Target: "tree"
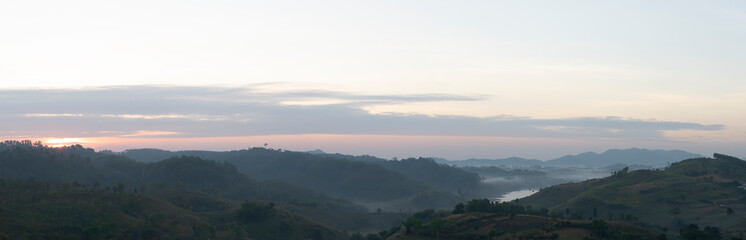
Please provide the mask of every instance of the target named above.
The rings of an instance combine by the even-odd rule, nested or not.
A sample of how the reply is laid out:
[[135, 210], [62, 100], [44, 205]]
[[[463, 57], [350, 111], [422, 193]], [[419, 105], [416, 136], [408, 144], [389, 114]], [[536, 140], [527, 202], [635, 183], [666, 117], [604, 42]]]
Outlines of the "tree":
[[703, 230], [708, 240], [718, 240], [722, 239], [722, 235], [719, 228], [717, 227], [712, 227], [708, 226], [703, 229]]
[[370, 233], [366, 235], [366, 240], [383, 240], [379, 235]]
[[593, 215], [592, 215], [595, 220], [597, 217], [597, 209], [595, 206], [593, 209]]
[[355, 233], [351, 235], [350, 240], [365, 240], [365, 237], [359, 233]]
[[701, 240], [706, 239], [706, 236], [704, 232], [702, 232], [696, 224], [689, 224], [680, 230], [681, 237], [685, 240]]
[[493, 205], [492, 204], [488, 199], [473, 199], [466, 204], [465, 209], [466, 212], [490, 212], [491, 209]]
[[403, 223], [403, 224], [405, 228], [405, 233], [408, 234], [414, 231], [421, 226], [422, 223], [421, 220], [416, 218], [410, 217], [404, 222]]
[[607, 225], [605, 221], [601, 220], [593, 220], [592, 225], [592, 230], [593, 234], [601, 238], [606, 237], [607, 233]]
[[124, 193], [124, 189], [125, 187], [123, 183], [122, 182], [118, 182], [113, 190], [115, 194], [116, 193]]
[[260, 221], [264, 220], [272, 216], [273, 212], [273, 204], [263, 204], [257, 201], [247, 201], [241, 204], [241, 209], [238, 210], [237, 214], [237, 218], [241, 221], [245, 222]]
[[442, 232], [445, 227], [445, 224], [443, 220], [439, 218], [437, 218], [430, 222], [430, 228], [432, 232], [433, 236], [434, 234], [436, 238], [439, 238], [440, 232]]
[[461, 214], [465, 212], [465, 207], [463, 203], [458, 203], [455, 207], [453, 211], [452, 210], [452, 214]]

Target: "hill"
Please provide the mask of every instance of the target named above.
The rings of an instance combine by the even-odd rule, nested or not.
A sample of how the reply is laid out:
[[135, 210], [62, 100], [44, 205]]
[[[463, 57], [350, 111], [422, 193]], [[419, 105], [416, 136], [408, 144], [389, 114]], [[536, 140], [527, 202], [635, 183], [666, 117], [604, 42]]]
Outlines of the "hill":
[[223, 152], [203, 151], [179, 151], [173, 152], [149, 149], [124, 151], [122, 155], [140, 158], [143, 161], [152, 161], [155, 157], [187, 155], [229, 163], [235, 166], [239, 172], [263, 180], [270, 180], [298, 185], [336, 197], [349, 199], [373, 209], [379, 208], [392, 211], [405, 210], [419, 210], [429, 208], [445, 208], [464, 200], [453, 193], [461, 189], [472, 188], [479, 183], [479, 177], [475, 174], [466, 172], [459, 169], [441, 165], [426, 159], [410, 159], [399, 161], [388, 161], [368, 156], [355, 157], [337, 154], [315, 154], [259, 148]]
[[605, 178], [588, 180], [580, 183], [564, 184], [546, 188], [527, 198], [516, 200], [516, 203], [549, 209], [556, 214], [576, 219], [602, 219], [623, 221], [661, 230], [682, 230], [691, 224], [718, 227], [726, 231], [746, 231], [746, 192], [740, 183], [746, 182], [746, 162], [739, 159], [715, 153], [714, 158], [694, 158], [675, 163], [663, 171], [641, 170], [629, 172], [625, 169]]
[[[105, 186], [123, 185], [128, 189], [142, 188], [149, 190], [183, 189], [211, 193], [234, 200], [298, 201], [300, 199], [310, 202], [317, 202], [342, 208], [363, 209], [350, 202], [334, 198], [301, 187], [277, 182], [256, 180], [238, 172], [235, 165], [192, 157], [174, 157], [160, 162], [148, 163], [138, 162], [125, 157], [107, 154], [91, 154], [94, 150], [82, 148], [78, 145], [60, 148], [52, 148], [14, 143], [10, 148], [6, 143], [0, 152], [0, 177], [19, 179], [32, 179], [47, 181], [75, 182]], [[77, 154], [84, 151], [90, 156], [84, 157]]]
[[333, 154], [325, 153], [323, 151], [317, 150], [312, 154], [331, 158], [363, 162], [371, 164], [378, 165], [401, 174], [408, 177], [428, 184], [439, 189], [449, 191], [453, 193], [466, 192], [478, 187], [480, 179], [479, 175], [454, 166], [448, 165], [448, 161], [436, 158], [412, 158], [388, 160], [366, 155], [360, 156], [345, 155], [337, 153]]
[[664, 167], [672, 163], [691, 158], [701, 157], [700, 155], [678, 150], [653, 150], [634, 148], [622, 150], [616, 149], [612, 149], [599, 154], [591, 152], [582, 153], [577, 155], [570, 155], [551, 160], [544, 162], [544, 166], [573, 167], [589, 167], [596, 168], [608, 166], [616, 164], [633, 165], [643, 165], [655, 168]]
[[495, 203], [485, 199], [480, 200], [473, 200], [465, 204], [458, 204], [452, 212], [440, 211], [425, 211], [416, 213], [403, 224], [403, 228], [385, 239], [492, 239], [616, 239], [658, 239], [663, 234], [654, 232], [620, 222], [599, 220], [568, 220], [548, 216], [546, 209], [537, 210], [507, 203]]
[[[0, 143], [0, 178], [22, 179], [87, 185], [97, 189], [122, 189], [122, 191], [136, 191], [152, 194], [167, 191], [193, 191], [235, 201], [252, 201], [256, 200], [273, 202], [279, 207], [300, 213], [322, 223], [345, 230], [354, 231], [387, 228], [401, 221], [403, 213], [384, 213], [370, 214], [366, 208], [346, 200], [332, 197], [300, 186], [269, 180], [257, 180], [239, 172], [235, 166], [229, 163], [184, 156], [171, 158], [158, 162], [148, 163], [138, 162], [123, 156], [94, 152], [76, 145], [71, 147], [53, 148], [19, 142]], [[86, 153], [86, 158], [77, 154], [81, 152]]]
[[628, 149], [611, 149], [599, 154], [592, 152], [587, 152], [574, 155], [569, 155], [554, 159], [543, 161], [532, 159], [527, 159], [515, 157], [502, 159], [472, 159], [451, 161], [441, 160], [438, 162], [450, 165], [475, 167], [488, 166], [521, 167], [541, 166], [546, 167], [568, 167], [591, 168], [600, 168], [618, 164], [623, 165], [637, 165], [648, 166], [648, 168], [657, 168], [664, 167], [671, 163], [677, 162], [684, 159], [700, 157], [700, 155], [678, 150], [653, 150], [634, 148]]
[[136, 191], [130, 191], [120, 187], [98, 189], [97, 187], [76, 183], [59, 183], [55, 184], [33, 180], [22, 180], [0, 179], [0, 223], [0, 239], [199, 239], [215, 238], [226, 239], [242, 239], [247, 237], [261, 239], [347, 239], [346, 234], [298, 215], [272, 207], [271, 203], [253, 201], [243, 203], [221, 199], [200, 193], [181, 191], [170, 191], [157, 194], [146, 194]]

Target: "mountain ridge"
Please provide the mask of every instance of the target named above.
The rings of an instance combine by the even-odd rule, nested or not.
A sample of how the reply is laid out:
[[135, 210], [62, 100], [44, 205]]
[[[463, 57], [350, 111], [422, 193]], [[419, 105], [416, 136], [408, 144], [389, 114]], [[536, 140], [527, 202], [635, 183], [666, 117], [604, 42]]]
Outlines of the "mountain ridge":
[[680, 150], [652, 150], [641, 148], [629, 148], [627, 149], [610, 149], [601, 153], [589, 152], [585, 152], [572, 155], [568, 155], [544, 161], [533, 159], [529, 159], [518, 157], [513, 157], [498, 159], [476, 159], [474, 158], [462, 160], [448, 160], [440, 158], [434, 158], [437, 162], [450, 165], [462, 166], [472, 166], [476, 167], [483, 166], [532, 167], [530, 166], [551, 167], [583, 167], [600, 168], [610, 166], [617, 164], [628, 165], [644, 165], [653, 168], [657, 168], [664, 167], [671, 163], [686, 159], [698, 157], [702, 157], [701, 155]]

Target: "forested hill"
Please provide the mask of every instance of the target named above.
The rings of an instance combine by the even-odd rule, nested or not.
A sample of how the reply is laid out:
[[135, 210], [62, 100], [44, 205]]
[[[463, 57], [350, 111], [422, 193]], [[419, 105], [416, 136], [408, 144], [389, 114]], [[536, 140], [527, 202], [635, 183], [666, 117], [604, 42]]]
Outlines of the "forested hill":
[[[324, 160], [338, 164], [342, 161], [348, 161], [361, 162], [380, 166], [415, 180], [421, 181], [434, 187], [453, 192], [466, 191], [476, 187], [480, 179], [479, 175], [445, 164], [437, 162], [430, 158], [414, 158], [387, 160], [367, 155], [357, 156], [325, 153], [319, 150], [309, 153], [275, 150], [263, 148], [253, 148], [251, 149], [224, 152], [208, 151], [169, 151], [154, 149], [133, 149], [125, 150], [122, 154], [135, 160], [147, 162], [159, 161], [169, 157], [182, 155], [197, 156], [207, 159], [230, 161], [238, 166], [237, 162], [242, 160], [261, 161], [257, 159], [269, 159], [282, 162], [286, 159], [292, 158], [307, 162], [312, 161]], [[359, 167], [364, 165], [356, 165]]]
[[[95, 184], [109, 186], [120, 184], [129, 189], [137, 189], [142, 186], [148, 189], [171, 189], [178, 188], [213, 193], [232, 199], [251, 200], [286, 201], [292, 199], [306, 199], [307, 201], [324, 203], [352, 208], [360, 208], [349, 202], [328, 197], [323, 194], [280, 182], [259, 181], [238, 172], [235, 166], [225, 163], [193, 157], [173, 157], [160, 162], [150, 163], [137, 162], [126, 157], [107, 154], [95, 153], [78, 145], [60, 148], [51, 148], [21, 144], [12, 145], [4, 144], [0, 153], [0, 177], [23, 179], [31, 178], [46, 181], [78, 182], [82, 184]], [[82, 152], [87, 154], [86, 158], [77, 154]]]
[[[27, 142], [6, 141], [0, 144], [0, 239], [146, 239], [161, 238], [200, 239], [212, 238], [231, 239], [247, 237], [257, 239], [347, 239], [347, 235], [317, 221], [349, 227], [339, 229], [371, 228], [387, 228], [396, 223], [395, 218], [377, 224], [368, 221], [377, 217], [368, 215], [364, 208], [345, 200], [331, 198], [321, 193], [283, 183], [255, 180], [240, 173], [230, 164], [190, 157], [174, 157], [155, 163], [140, 163], [122, 156], [98, 153], [78, 146], [51, 148]], [[296, 213], [307, 213], [311, 217], [326, 216], [312, 220]]]
[[171, 190], [154, 193], [144, 193], [120, 188], [100, 187], [88, 184], [51, 183], [42, 181], [26, 180], [0, 179], [0, 239], [246, 239], [244, 238], [281, 240], [288, 239], [349, 239], [344, 233], [301, 216], [275, 207], [272, 203], [257, 201], [240, 202], [217, 198], [216, 196], [180, 190]]
[[[343, 199], [330, 197], [326, 194], [299, 186], [281, 182], [255, 179], [239, 172], [235, 166], [230, 163], [185, 156], [168, 158], [162, 161], [151, 163], [138, 162], [123, 156], [101, 153], [78, 146], [51, 148], [28, 142], [7, 141], [0, 144], [0, 178], [11, 179], [32, 179], [39, 182], [57, 183], [108, 191], [142, 193], [153, 197], [163, 192], [182, 191], [206, 194], [215, 198], [233, 201], [265, 201], [274, 202], [278, 207], [293, 211], [338, 229], [352, 231], [386, 229], [402, 220], [403, 213], [381, 213], [370, 215], [365, 207]], [[192, 201], [187, 198], [176, 202]]]
[[274, 150], [263, 148], [254, 148], [250, 149], [224, 152], [202, 151], [180, 151], [172, 152], [152, 149], [130, 150], [125, 151], [121, 154], [145, 161], [152, 161], [159, 157], [186, 155], [227, 162], [235, 165], [240, 172], [261, 179], [282, 181], [303, 186], [335, 196], [349, 199], [364, 203], [372, 208], [381, 208], [391, 210], [415, 210], [431, 208], [447, 208], [456, 203], [465, 200], [457, 194], [467, 194], [478, 187], [480, 179], [478, 175], [453, 167], [436, 163], [430, 159], [409, 159], [394, 161], [389, 161], [368, 156], [351, 156], [336, 154], [312, 154], [301, 152]]
[[740, 159], [715, 153], [713, 158], [694, 158], [675, 163], [664, 170], [619, 171], [606, 178], [594, 179], [579, 183], [564, 184], [546, 188], [527, 198], [516, 200], [517, 203], [543, 208], [548, 208], [557, 215], [578, 219], [604, 219], [641, 224], [662, 230], [677, 231], [691, 225], [716, 227], [729, 231], [746, 231], [746, 191], [741, 185], [746, 182], [746, 162]]
[[388, 160], [366, 155], [360, 156], [355, 156], [340, 154], [329, 154], [317, 151], [314, 155], [338, 159], [345, 159], [379, 165], [402, 174], [406, 176], [455, 193], [459, 192], [463, 193], [475, 189], [479, 183], [480, 179], [479, 175], [447, 164], [439, 162], [431, 158], [413, 158]]

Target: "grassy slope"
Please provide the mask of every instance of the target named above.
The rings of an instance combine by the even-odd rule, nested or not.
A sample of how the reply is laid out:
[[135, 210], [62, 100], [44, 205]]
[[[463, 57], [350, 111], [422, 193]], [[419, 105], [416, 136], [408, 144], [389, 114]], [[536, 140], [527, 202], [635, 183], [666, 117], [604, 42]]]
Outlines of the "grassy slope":
[[[443, 218], [445, 228], [436, 236], [421, 232], [414, 232], [407, 234], [404, 229], [389, 237], [388, 240], [443, 239], [582, 239], [588, 237], [595, 237], [592, 222], [585, 220], [555, 220], [546, 217], [527, 215], [518, 215], [513, 218], [491, 214], [455, 214]], [[613, 239], [622, 235], [629, 236], [635, 236], [630, 239], [656, 239], [656, 234], [640, 228], [617, 222], [611, 222], [606, 225], [606, 238]]]
[[[684, 224], [693, 223], [703, 226], [718, 226], [727, 230], [746, 230], [746, 205], [743, 200], [746, 199], [746, 191], [737, 187], [739, 182], [746, 182], [746, 162], [736, 159], [723, 159], [700, 158], [687, 160], [674, 164], [664, 171], [641, 170], [612, 176], [606, 178], [589, 180], [581, 183], [564, 184], [547, 188], [532, 196], [517, 201], [521, 204], [548, 208], [567, 217], [572, 216], [585, 219], [592, 218], [595, 208], [596, 218], [635, 221], [635, 218], [661, 228], [678, 229]], [[728, 207], [736, 213], [731, 215], [727, 214]]]

